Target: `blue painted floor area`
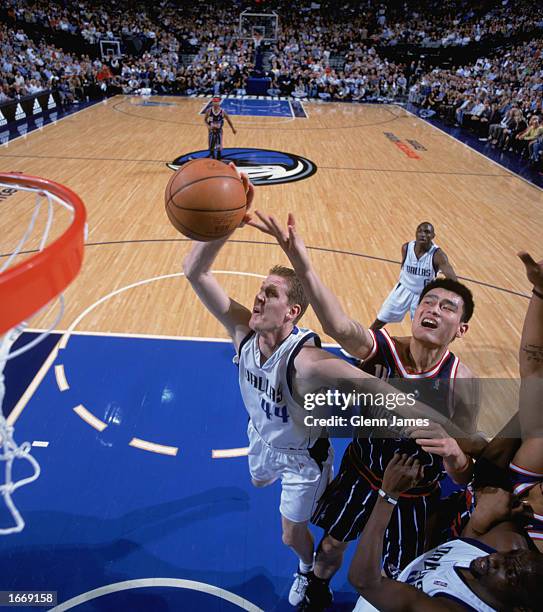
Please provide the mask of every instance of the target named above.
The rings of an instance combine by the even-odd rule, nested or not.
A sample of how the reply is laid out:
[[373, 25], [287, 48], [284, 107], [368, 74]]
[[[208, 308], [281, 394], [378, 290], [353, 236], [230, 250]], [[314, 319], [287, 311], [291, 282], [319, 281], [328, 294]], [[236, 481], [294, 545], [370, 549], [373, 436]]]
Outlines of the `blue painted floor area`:
[[[294, 116], [291, 105], [288, 100], [268, 99], [249, 99], [225, 98], [221, 100], [221, 108], [231, 115], [265, 117], [287, 117], [291, 118]], [[211, 100], [203, 110], [202, 113], [206, 111], [211, 105]]]
[[[16, 423], [16, 441], [48, 441], [49, 447], [31, 449], [43, 469], [39, 480], [18, 490], [13, 497], [27, 524], [23, 533], [1, 537], [2, 576], [1, 589], [57, 590], [59, 603], [99, 587], [128, 580], [170, 578], [194, 581], [226, 589], [264, 610], [292, 611], [286, 599], [296, 565], [295, 555], [282, 545], [279, 509], [280, 484], [257, 490], [250, 485], [246, 458], [212, 459], [211, 450], [246, 447], [247, 416], [240, 397], [231, 344], [227, 343], [80, 335], [75, 334], [54, 362], [64, 366], [69, 389], [61, 393], [52, 366]], [[135, 588], [114, 592], [72, 608], [78, 610], [188, 610], [233, 610], [241, 608], [212, 594], [174, 586]], [[351, 610], [356, 598], [345, 578], [353, 550], [352, 546], [342, 570], [333, 581], [337, 610]], [[132, 438], [180, 448], [176, 457], [159, 454], [128, 446]], [[72, 410], [80, 404], [108, 426], [100, 433]], [[347, 441], [335, 441], [337, 464]], [[0, 524], [5, 527], [5, 509], [1, 501]], [[16, 465], [15, 476], [22, 476], [21, 462]]]
[[[31, 349], [7, 361], [5, 366], [4, 373], [5, 378], [8, 383], [5, 389], [5, 395], [2, 402], [1, 410], [6, 417], [10, 414], [19, 399], [35, 377], [44, 362], [60, 338], [60, 334], [50, 333]], [[39, 334], [35, 332], [29, 332], [27, 331], [19, 337], [13, 345], [10, 352], [14, 353], [36, 339]]]
[[435, 126], [482, 154], [486, 157], [518, 175], [538, 187], [543, 188], [543, 174], [529, 164], [528, 160], [522, 159], [516, 154], [512, 152], [505, 151], [493, 146], [488, 142], [480, 141], [476, 135], [466, 129], [450, 125], [439, 118], [433, 117], [423, 117], [419, 115], [420, 108], [408, 104], [408, 110], [417, 115], [422, 119]]

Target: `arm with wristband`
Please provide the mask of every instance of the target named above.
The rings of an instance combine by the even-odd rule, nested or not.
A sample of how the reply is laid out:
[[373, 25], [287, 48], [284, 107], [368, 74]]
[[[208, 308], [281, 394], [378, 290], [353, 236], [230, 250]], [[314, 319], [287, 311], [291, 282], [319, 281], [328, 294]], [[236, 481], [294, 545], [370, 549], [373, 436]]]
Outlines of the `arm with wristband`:
[[421, 463], [406, 455], [396, 454], [389, 463], [385, 471], [381, 488], [370, 517], [359, 540], [349, 571], [349, 581], [365, 600], [378, 609], [390, 612], [435, 612], [460, 609], [455, 603], [439, 598], [432, 598], [408, 584], [390, 579], [382, 575], [381, 571], [384, 535], [397, 504], [400, 494], [416, 485], [422, 475]]

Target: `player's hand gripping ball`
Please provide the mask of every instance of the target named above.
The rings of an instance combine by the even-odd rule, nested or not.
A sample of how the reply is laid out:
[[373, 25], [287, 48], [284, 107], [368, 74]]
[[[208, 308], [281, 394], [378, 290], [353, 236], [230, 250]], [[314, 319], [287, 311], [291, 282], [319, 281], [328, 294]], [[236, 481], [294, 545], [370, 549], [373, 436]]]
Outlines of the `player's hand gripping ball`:
[[170, 178], [165, 191], [165, 205], [168, 218], [175, 228], [185, 236], [194, 240], [206, 242], [226, 236], [243, 222], [248, 207], [246, 187], [236, 168], [220, 161], [207, 158], [203, 158], [190, 161], [184, 165]]

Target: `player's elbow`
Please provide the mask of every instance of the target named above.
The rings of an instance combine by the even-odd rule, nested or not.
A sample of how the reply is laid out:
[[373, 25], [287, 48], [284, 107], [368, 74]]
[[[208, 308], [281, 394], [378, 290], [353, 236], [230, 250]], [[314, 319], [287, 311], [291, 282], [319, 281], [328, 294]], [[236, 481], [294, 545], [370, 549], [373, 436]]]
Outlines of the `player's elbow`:
[[348, 576], [348, 580], [351, 586], [359, 593], [364, 588], [363, 581], [359, 578], [361, 578], [360, 572], [354, 571], [352, 565], [349, 571]]
[[364, 574], [365, 572], [353, 569], [353, 567], [351, 564], [348, 575], [348, 580], [351, 586], [362, 596], [366, 590], [372, 586], [368, 583], [367, 579], [364, 579]]
[[193, 284], [197, 281], [198, 275], [198, 269], [193, 258], [190, 253], [184, 258], [182, 266], [183, 272], [188, 281]]
[[339, 319], [322, 321], [322, 324], [324, 333], [331, 337], [335, 340], [341, 345], [345, 339], [349, 337], [349, 329], [348, 320], [344, 320], [337, 318]]

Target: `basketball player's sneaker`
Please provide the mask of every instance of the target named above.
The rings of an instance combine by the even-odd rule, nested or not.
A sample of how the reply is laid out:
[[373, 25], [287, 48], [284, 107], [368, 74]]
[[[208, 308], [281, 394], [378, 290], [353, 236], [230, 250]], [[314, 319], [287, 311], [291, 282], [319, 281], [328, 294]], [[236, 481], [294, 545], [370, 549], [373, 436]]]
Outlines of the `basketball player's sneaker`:
[[333, 600], [333, 594], [329, 586], [329, 581], [317, 578], [312, 574], [307, 585], [304, 598], [303, 599], [298, 606], [298, 610], [304, 612], [323, 612], [332, 606]]
[[312, 572], [305, 574], [298, 570], [294, 575], [294, 580], [290, 589], [289, 593], [288, 600], [291, 605], [295, 607], [299, 605], [304, 599], [305, 595], [308, 585], [310, 576]]

